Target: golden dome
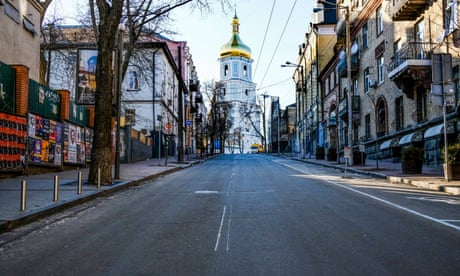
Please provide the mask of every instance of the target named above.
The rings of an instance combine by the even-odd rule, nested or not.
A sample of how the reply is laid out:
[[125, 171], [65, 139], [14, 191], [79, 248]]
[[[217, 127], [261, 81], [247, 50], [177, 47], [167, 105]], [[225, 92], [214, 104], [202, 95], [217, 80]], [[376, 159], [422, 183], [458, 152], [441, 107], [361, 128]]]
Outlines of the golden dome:
[[250, 59], [251, 57], [251, 50], [248, 46], [243, 43], [239, 35], [239, 20], [236, 14], [235, 15], [232, 21], [233, 32], [232, 37], [229, 42], [228, 42], [222, 46], [220, 52], [220, 56], [221, 58], [231, 56], [241, 56]]

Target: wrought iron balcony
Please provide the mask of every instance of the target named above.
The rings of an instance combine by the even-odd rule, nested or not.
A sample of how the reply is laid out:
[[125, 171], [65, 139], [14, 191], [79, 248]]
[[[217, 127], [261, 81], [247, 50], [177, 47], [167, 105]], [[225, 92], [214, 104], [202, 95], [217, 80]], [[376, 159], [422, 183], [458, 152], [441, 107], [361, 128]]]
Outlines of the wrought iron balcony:
[[[353, 120], [359, 120], [360, 118], [360, 96], [357, 96], [353, 95], [352, 98], [352, 112]], [[348, 101], [347, 97], [345, 97], [340, 100], [339, 105], [339, 117], [343, 119], [341, 120], [346, 120], [348, 117]]]
[[[340, 77], [347, 77], [347, 59], [345, 54], [344, 57], [345, 58], [340, 59], [337, 65], [337, 70], [339, 74]], [[355, 53], [357, 54], [352, 54], [350, 58], [351, 60], [351, 73], [353, 74], [359, 71], [360, 60], [359, 53]]]
[[429, 86], [431, 82], [431, 67], [432, 65], [431, 58], [433, 43], [417, 42], [410, 42], [393, 56], [389, 64], [389, 72], [388, 76], [409, 98], [413, 98], [414, 85], [420, 81]]
[[199, 80], [191, 79], [189, 82], [189, 90], [192, 92], [198, 91], [199, 90], [199, 86], [200, 84]]
[[402, 21], [415, 20], [421, 15], [433, 4], [434, 0], [393, 0], [390, 9], [390, 13], [394, 21]]

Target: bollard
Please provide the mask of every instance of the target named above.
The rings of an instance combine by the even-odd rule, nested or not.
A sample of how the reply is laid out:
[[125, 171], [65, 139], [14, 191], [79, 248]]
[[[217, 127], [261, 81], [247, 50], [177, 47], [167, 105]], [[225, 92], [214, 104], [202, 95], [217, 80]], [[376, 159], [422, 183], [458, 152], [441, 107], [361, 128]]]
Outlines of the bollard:
[[20, 211], [25, 211], [26, 209], [26, 189], [27, 183], [26, 185], [26, 180], [22, 180], [21, 185], [21, 202]]
[[101, 171], [99, 167], [97, 170], [97, 189], [99, 190], [101, 187]]
[[57, 174], [54, 179], [54, 194], [53, 201], [55, 202], [59, 200], [59, 192], [58, 190], [59, 182]]
[[82, 192], [82, 172], [78, 171], [78, 189], [77, 194], [81, 194]]

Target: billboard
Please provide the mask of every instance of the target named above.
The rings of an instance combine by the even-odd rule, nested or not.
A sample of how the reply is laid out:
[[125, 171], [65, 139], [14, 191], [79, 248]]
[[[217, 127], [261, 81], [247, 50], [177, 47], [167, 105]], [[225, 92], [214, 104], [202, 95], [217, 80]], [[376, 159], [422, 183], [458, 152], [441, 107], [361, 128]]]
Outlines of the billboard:
[[96, 69], [98, 52], [94, 49], [78, 49], [78, 63], [77, 78], [76, 95], [75, 99], [77, 104], [91, 105], [95, 104], [96, 78]]

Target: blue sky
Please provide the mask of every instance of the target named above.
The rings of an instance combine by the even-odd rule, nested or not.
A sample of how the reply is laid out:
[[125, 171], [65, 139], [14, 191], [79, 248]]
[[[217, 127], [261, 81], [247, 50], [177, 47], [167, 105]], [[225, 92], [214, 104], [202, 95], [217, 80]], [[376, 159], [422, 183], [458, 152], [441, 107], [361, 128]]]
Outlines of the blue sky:
[[[233, 0], [240, 23], [240, 36], [245, 44], [251, 48], [253, 61], [253, 80], [257, 85], [258, 92], [280, 97], [282, 107], [295, 102], [294, 85], [292, 78], [295, 68], [283, 68], [279, 66], [287, 61], [296, 62], [298, 50], [298, 45], [302, 44], [307, 30], [315, 1], [311, 0]], [[187, 5], [175, 10], [171, 15], [175, 21], [171, 23], [171, 28], [177, 35], [166, 35], [172, 39], [187, 41], [201, 82], [219, 79], [219, 65], [218, 60], [220, 47], [231, 39], [231, 24], [235, 10], [229, 10], [227, 14], [223, 13], [219, 5], [214, 3], [212, 14], [202, 15], [199, 10], [192, 11]], [[84, 6], [87, 1], [78, 0], [55, 0], [54, 5], [58, 11], [68, 14], [71, 19], [78, 6]], [[270, 24], [269, 19], [274, 4], [274, 8]], [[53, 12], [55, 8], [51, 7], [48, 13]]]
[[[282, 107], [295, 102], [293, 75], [295, 68], [283, 68], [279, 66], [287, 61], [296, 62], [298, 51], [298, 46], [304, 42], [304, 38], [310, 22], [314, 0], [275, 0], [275, 4], [270, 25], [269, 20], [274, 0], [239, 0], [235, 1], [237, 15], [240, 23], [240, 36], [244, 43], [250, 47], [254, 61], [253, 66], [253, 80], [257, 85], [258, 92], [274, 96], [279, 96]], [[173, 17], [176, 21], [173, 26], [175, 31], [179, 33], [174, 39], [187, 41], [201, 81], [219, 80], [219, 65], [218, 60], [220, 47], [231, 38], [232, 31], [231, 26], [234, 10], [229, 11], [228, 14], [224, 14], [219, 7], [215, 7], [215, 12], [211, 15], [203, 16], [197, 11], [191, 13], [189, 9], [183, 8], [174, 12]]]

